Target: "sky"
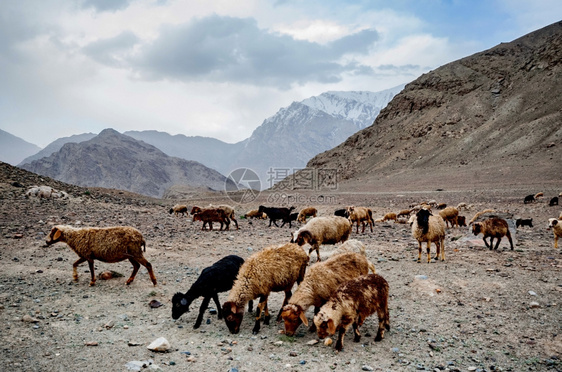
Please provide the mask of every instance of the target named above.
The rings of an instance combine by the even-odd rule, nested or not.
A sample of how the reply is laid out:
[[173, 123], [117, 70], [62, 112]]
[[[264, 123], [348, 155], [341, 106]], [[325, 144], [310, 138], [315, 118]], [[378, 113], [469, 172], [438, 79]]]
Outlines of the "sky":
[[44, 147], [58, 138], [87, 132], [98, 133], [106, 127], [122, 132], [130, 130], [159, 130], [174, 134], [213, 137], [231, 143], [245, 139], [267, 118], [294, 102], [329, 91], [380, 91], [413, 81], [422, 74], [445, 64], [514, 39], [561, 20], [562, 0], [358, 0], [1, 0], [0, 5], [0, 128], [31, 143]]

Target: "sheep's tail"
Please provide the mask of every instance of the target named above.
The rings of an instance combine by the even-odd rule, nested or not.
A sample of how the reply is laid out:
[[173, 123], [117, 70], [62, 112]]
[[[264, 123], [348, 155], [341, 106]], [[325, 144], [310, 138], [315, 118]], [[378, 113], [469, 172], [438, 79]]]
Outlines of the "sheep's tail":
[[368, 266], [370, 270], [370, 272], [371, 270], [373, 274], [376, 274], [376, 272], [374, 264], [370, 261], [368, 259]]
[[468, 224], [469, 225], [471, 225], [476, 219], [482, 215], [482, 214], [495, 212], [495, 210], [493, 209], [488, 209], [484, 210], [475, 214], [473, 218], [472, 218]]

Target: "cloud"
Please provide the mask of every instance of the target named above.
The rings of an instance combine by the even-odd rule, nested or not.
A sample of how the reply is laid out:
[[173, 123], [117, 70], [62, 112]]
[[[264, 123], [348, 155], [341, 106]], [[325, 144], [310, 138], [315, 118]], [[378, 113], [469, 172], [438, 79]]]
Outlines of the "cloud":
[[81, 3], [83, 8], [93, 8], [99, 12], [110, 11], [114, 11], [126, 9], [130, 5], [131, 0], [85, 0]]
[[136, 35], [129, 31], [125, 31], [114, 37], [96, 41], [89, 44], [82, 49], [84, 53], [99, 62], [111, 66], [118, 66], [122, 64], [124, 58], [134, 45], [139, 42], [139, 38]]
[[366, 54], [379, 37], [375, 30], [363, 30], [323, 45], [305, 40], [296, 40], [292, 37], [258, 28], [255, 19], [227, 17], [213, 15], [180, 25], [166, 25], [156, 40], [140, 48], [140, 52], [130, 61], [133, 67], [140, 76], [146, 79], [167, 79], [189, 81], [237, 82], [246, 84], [274, 86], [287, 89], [296, 84], [302, 85], [308, 82], [322, 82], [331, 83], [340, 81], [345, 73], [353, 74], [369, 72], [369, 67], [353, 62], [343, 62], [343, 57], [349, 55]]

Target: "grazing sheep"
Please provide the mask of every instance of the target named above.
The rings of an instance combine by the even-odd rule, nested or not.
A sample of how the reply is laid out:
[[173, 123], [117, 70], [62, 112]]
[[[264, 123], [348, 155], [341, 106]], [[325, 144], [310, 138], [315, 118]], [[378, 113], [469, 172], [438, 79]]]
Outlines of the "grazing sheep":
[[554, 238], [554, 248], [558, 250], [558, 238], [562, 236], [562, 224], [559, 219], [553, 218], [549, 218], [549, 226], [548, 228], [553, 230]]
[[438, 206], [438, 202], [437, 204], [436, 200], [431, 200], [426, 203], [426, 204], [432, 207], [436, 207]]
[[209, 225], [209, 230], [213, 230], [212, 222], [219, 222], [221, 225], [220, 230], [223, 231], [223, 224], [227, 224], [225, 230], [229, 230], [230, 221], [224, 210], [216, 208], [218, 209], [203, 209], [193, 214], [193, 222], [198, 221], [203, 221], [203, 224], [201, 230], [205, 230], [206, 223]]
[[457, 218], [458, 226], [461, 227], [465, 227], [467, 226], [466, 221], [466, 217], [464, 216], [459, 215]]
[[362, 207], [348, 206], [347, 210], [349, 214], [349, 219], [353, 225], [355, 222], [357, 227], [355, 232], [358, 233], [359, 226], [360, 222], [362, 226], [362, 234], [365, 230], [365, 224], [369, 225], [372, 233], [373, 229], [374, 222], [372, 216], [372, 210], [366, 207]]
[[377, 334], [373, 340], [380, 341], [384, 338], [385, 329], [390, 331], [390, 324], [388, 307], [389, 289], [388, 283], [382, 276], [375, 274], [370, 274], [352, 279], [341, 285], [335, 293], [321, 308], [314, 318], [314, 323], [317, 329], [318, 337], [322, 339], [339, 332], [335, 348], [338, 352], [343, 349], [343, 339], [348, 328], [352, 324], [354, 332], [354, 342], [359, 342], [361, 337], [359, 328], [368, 316], [377, 312], [379, 321]]
[[482, 215], [486, 213], [492, 213], [496, 211], [493, 209], [485, 209], [485, 210], [478, 212], [477, 212], [469, 222], [468, 225], [471, 225], [475, 221]]
[[211, 203], [208, 208], [213, 208], [220, 209], [224, 211], [228, 219], [234, 221], [237, 231], [239, 228], [238, 224], [237, 222], [234, 208], [229, 205], [223, 204], [224, 205], [213, 206]]
[[442, 217], [446, 224], [446, 227], [449, 227], [449, 223], [450, 223], [452, 228], [453, 227], [458, 226], [458, 217], [459, 211], [454, 207], [448, 207], [439, 212], [439, 214]]
[[441, 216], [433, 216], [430, 210], [422, 209], [414, 216], [411, 228], [412, 235], [418, 242], [419, 253], [417, 263], [421, 262], [422, 242], [427, 242], [427, 256], [428, 264], [431, 260], [430, 255], [430, 248], [432, 241], [436, 246], [436, 254], [434, 258], [437, 262], [441, 251], [441, 260], [445, 261], [445, 247], [444, 245], [446, 224]]
[[306, 207], [308, 208], [304, 208], [299, 212], [297, 220], [302, 223], [306, 223], [307, 216], [308, 217], [316, 217], [316, 216], [318, 212], [316, 208], [312, 207]]
[[269, 226], [270, 228], [272, 223], [277, 227], [279, 227], [276, 222], [276, 220], [282, 220], [283, 222], [281, 226], [282, 227], [288, 222], [290, 227], [292, 227], [290, 217], [291, 212], [295, 209], [295, 207], [285, 208], [275, 208], [267, 207], [263, 206], [259, 206], [258, 211], [266, 214], [270, 218]]
[[334, 211], [334, 215], [346, 218], [350, 217], [349, 216], [349, 211], [348, 213], [347, 208], [342, 208], [344, 209], [338, 209]]
[[46, 241], [47, 246], [51, 245], [57, 242], [65, 242], [80, 257], [73, 265], [73, 277], [74, 281], [78, 281], [77, 266], [86, 261], [88, 262], [91, 275], [90, 286], [94, 286], [96, 280], [94, 270], [94, 260], [111, 263], [119, 262], [128, 259], [133, 266], [133, 271], [126, 283], [128, 285], [133, 281], [141, 265], [145, 266], [155, 287], [157, 282], [153, 272], [151, 264], [144, 258], [142, 251], [146, 249], [146, 244], [141, 232], [132, 227], [124, 226], [101, 228], [75, 228], [65, 225], [58, 225], [53, 227]]
[[446, 208], [447, 206], [447, 204], [445, 203], [441, 203], [439, 204], [438, 204], [436, 208], [440, 210], [442, 210]]
[[[263, 312], [265, 317], [264, 324], [268, 325], [270, 317], [267, 302], [270, 292], [285, 291], [285, 296], [282, 307], [286, 305], [291, 296], [291, 290], [295, 282], [299, 284], [302, 282], [309, 259], [305, 251], [296, 244], [287, 243], [279, 246], [269, 246], [249, 257], [241, 267], [227, 300], [223, 305], [223, 315], [229, 331], [234, 334], [238, 333], [243, 317], [245, 304], [249, 301], [259, 297], [259, 301], [253, 333], [258, 334], [260, 327], [260, 322]], [[276, 320], [281, 320], [281, 308]]]
[[187, 216], [188, 214], [188, 207], [185, 205], [181, 205], [177, 204], [170, 208], [169, 212], [170, 214], [174, 213], [176, 217], [177, 216], [181, 214]]
[[524, 199], [524, 204], [526, 204], [531, 203], [536, 201], [534, 195], [527, 195]]
[[[177, 319], [186, 312], [189, 312], [189, 307], [193, 301], [199, 297], [203, 297], [198, 316], [193, 328], [196, 329], [200, 327], [203, 317], [205, 311], [208, 307], [211, 297], [217, 305], [218, 319], [222, 319], [221, 305], [218, 298], [218, 293], [227, 291], [231, 289], [241, 266], [245, 262], [241, 257], [234, 255], [229, 255], [216, 262], [211, 266], [204, 268], [197, 280], [193, 283], [188, 291], [184, 294], [179, 292], [174, 295], [172, 299], [172, 318]], [[253, 304], [250, 300], [249, 310], [251, 313]]]
[[538, 199], [543, 197], [544, 195], [544, 193], [542, 192], [540, 192], [534, 195], [534, 197], [535, 200], [539, 200]]
[[457, 208], [457, 210], [461, 211], [462, 209], [469, 210], [469, 207], [466, 202], [462, 202], [458, 204], [456, 208]]
[[251, 210], [245, 214], [245, 218], [254, 218], [263, 219], [267, 219], [267, 215], [265, 213], [261, 212], [261, 214], [256, 208], [255, 210]]
[[521, 226], [526, 226], [533, 227], [532, 220], [532, 218], [528, 219], [525, 219], [519, 218], [517, 219], [516, 220], [516, 228], [523, 227]]
[[321, 261], [319, 249], [320, 245], [325, 244], [335, 244], [339, 242], [345, 242], [348, 238], [351, 232], [352, 226], [350, 221], [345, 218], [337, 216], [330, 216], [326, 217], [315, 217], [294, 233], [293, 232], [291, 242], [297, 243], [300, 246], [307, 244], [311, 245], [308, 254], [310, 255], [313, 250], [316, 250], [317, 254], [317, 260]]
[[559, 197], [554, 197], [550, 200], [549, 205], [550, 206], [555, 206], [559, 205]]
[[390, 212], [384, 215], [382, 219], [383, 222], [386, 221], [392, 220], [395, 221], [397, 220], [397, 216], [396, 213]]
[[[308, 327], [308, 321], [305, 314], [310, 306], [314, 306], [314, 314], [318, 313], [322, 305], [333, 295], [340, 285], [347, 281], [362, 275], [368, 275], [370, 265], [374, 269], [374, 265], [370, 264], [364, 254], [344, 252], [331, 256], [328, 260], [314, 264], [307, 271], [302, 282], [290, 299], [288, 304], [284, 306], [281, 315], [285, 324], [285, 334], [292, 337], [302, 322]], [[316, 329], [312, 326], [310, 330], [312, 332]]]
[[409, 217], [412, 211], [411, 209], [403, 209], [405, 210], [401, 210], [397, 215], [397, 218], [404, 217]]
[[[483, 236], [483, 240], [485, 244], [489, 249], [493, 248], [493, 242], [494, 238], [498, 238], [495, 248], [497, 250], [503, 236], [507, 236], [512, 250], [514, 249], [513, 243], [507, 222], [503, 219], [494, 217], [495, 218], [489, 218], [482, 222], [475, 222], [472, 227], [472, 231], [475, 236], [482, 232]], [[486, 240], [487, 237], [490, 237], [490, 245]]]

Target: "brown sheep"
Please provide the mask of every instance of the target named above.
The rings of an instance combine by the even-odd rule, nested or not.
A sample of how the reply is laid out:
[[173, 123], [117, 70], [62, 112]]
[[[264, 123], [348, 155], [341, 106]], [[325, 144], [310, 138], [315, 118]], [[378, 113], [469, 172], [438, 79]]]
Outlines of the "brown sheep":
[[458, 226], [458, 216], [459, 212], [456, 207], [452, 207], [451, 206], [445, 208], [438, 213], [442, 217], [446, 224], [446, 227], [449, 227], [449, 223], [450, 223], [452, 228], [453, 227]]
[[[291, 290], [295, 282], [300, 285], [304, 277], [309, 258], [305, 251], [296, 244], [288, 243], [284, 245], [267, 247], [249, 257], [241, 267], [227, 300], [223, 305], [223, 315], [229, 331], [234, 334], [238, 334], [243, 317], [245, 305], [251, 300], [259, 297], [259, 302], [253, 334], [257, 334], [260, 329], [260, 322], [263, 312], [265, 317], [264, 324], [268, 325], [270, 317], [267, 302], [268, 297], [271, 292], [285, 291], [285, 296], [282, 307], [286, 305], [291, 295]], [[281, 320], [281, 308], [276, 320]]]
[[354, 332], [354, 342], [359, 342], [361, 337], [359, 328], [368, 316], [377, 312], [379, 321], [377, 333], [374, 340], [381, 341], [384, 337], [385, 329], [390, 331], [390, 324], [388, 307], [389, 289], [387, 281], [375, 273], [355, 278], [341, 285], [335, 293], [314, 317], [314, 321], [318, 335], [321, 339], [339, 332], [335, 348], [338, 352], [343, 349], [343, 339], [348, 328], [352, 324]]
[[405, 210], [401, 210], [397, 215], [397, 218], [402, 217], [409, 217], [412, 211], [411, 209], [403, 209]]
[[386, 221], [392, 220], [396, 222], [397, 218], [397, 214], [392, 212], [391, 212], [384, 215], [382, 220], [383, 222]]
[[[303, 281], [290, 299], [288, 304], [284, 306], [281, 315], [284, 321], [285, 327], [285, 334], [292, 337], [302, 322], [308, 327], [308, 321], [305, 314], [307, 310], [310, 306], [314, 306], [314, 314], [318, 313], [320, 308], [335, 292], [340, 285], [349, 280], [359, 276], [368, 274], [370, 268], [374, 273], [374, 266], [367, 259], [364, 254], [350, 252], [346, 252], [344, 246], [351, 241], [347, 241], [328, 260], [314, 264], [307, 271]], [[312, 332], [315, 330], [313, 325], [310, 330]], [[337, 253], [340, 249], [344, 249], [341, 253]]]
[[317, 254], [317, 260], [321, 261], [319, 249], [320, 245], [325, 244], [335, 244], [340, 242], [344, 242], [348, 239], [352, 229], [350, 221], [344, 217], [334, 216], [329, 216], [325, 217], [316, 217], [310, 220], [308, 223], [292, 234], [291, 242], [297, 243], [300, 246], [307, 244], [311, 245], [308, 254], [310, 255], [313, 250], [316, 250]]
[[352, 224], [356, 223], [357, 228], [356, 229], [356, 233], [358, 233], [359, 226], [360, 222], [362, 226], [362, 234], [365, 230], [365, 224], [369, 225], [372, 233], [373, 229], [374, 222], [372, 216], [372, 210], [365, 207], [360, 207], [350, 206], [346, 208], [348, 213], [349, 213], [349, 217], [348, 217]]
[[213, 230], [212, 222], [219, 222], [221, 225], [220, 230], [223, 231], [223, 224], [227, 224], [225, 230], [229, 230], [230, 221], [223, 209], [203, 209], [193, 215], [193, 221], [203, 221], [203, 224], [201, 230], [205, 230], [206, 223], [209, 225], [209, 230]]
[[265, 213], [261, 212], [261, 214], [256, 208], [255, 210], [251, 210], [249, 211], [245, 214], [245, 218], [254, 218], [263, 219], [267, 219], [267, 215]]
[[132, 227], [124, 226], [101, 228], [75, 228], [65, 225], [58, 225], [53, 227], [46, 241], [47, 246], [51, 245], [58, 242], [64, 242], [80, 257], [73, 265], [73, 277], [74, 281], [78, 281], [77, 266], [86, 261], [88, 262], [91, 276], [90, 286], [94, 286], [96, 280], [94, 270], [94, 260], [111, 263], [119, 262], [128, 259], [133, 266], [133, 271], [126, 283], [128, 286], [133, 281], [141, 265], [145, 266], [154, 285], [156, 286], [157, 282], [153, 272], [151, 264], [143, 257], [143, 247], [146, 251], [146, 244], [141, 232]]
[[[497, 249], [500, 243], [503, 236], [507, 236], [512, 251], [514, 248], [511, 236], [507, 222], [503, 219], [494, 217], [495, 218], [490, 218], [482, 222], [475, 222], [472, 227], [472, 231], [475, 236], [482, 232], [483, 236], [483, 240], [486, 246], [491, 250], [493, 246], [493, 242], [494, 238], [497, 238], [497, 242], [494, 249]], [[490, 237], [490, 245], [486, 240], [487, 237]]]
[[548, 228], [553, 230], [554, 238], [554, 248], [558, 250], [558, 238], [562, 236], [562, 224], [559, 219], [553, 218], [549, 218], [549, 226]]
[[411, 226], [412, 235], [418, 242], [419, 253], [417, 263], [421, 262], [422, 241], [427, 243], [427, 256], [428, 264], [431, 260], [430, 255], [430, 246], [432, 242], [436, 244], [436, 254], [434, 258], [437, 262], [441, 251], [441, 260], [445, 261], [445, 249], [444, 245], [446, 224], [441, 216], [433, 216], [429, 210], [425, 209], [421, 209], [417, 214], [411, 217], [412, 221], [412, 228]]
[[188, 216], [188, 207], [185, 205], [181, 205], [177, 204], [170, 208], [169, 212], [170, 214], [174, 213], [175, 216], [182, 215]]
[[302, 223], [306, 223], [307, 216], [308, 217], [316, 217], [316, 216], [318, 212], [316, 208], [312, 207], [306, 207], [308, 208], [304, 208], [299, 212], [297, 220], [298, 221]]
[[459, 215], [457, 218], [458, 226], [461, 227], [465, 227], [467, 226], [466, 221], [466, 217], [464, 216]]
[[239, 228], [238, 223], [237, 223], [235, 211], [233, 207], [229, 205], [224, 204], [216, 206], [211, 205], [210, 204], [208, 208], [213, 208], [220, 209], [224, 211], [228, 219], [234, 221], [237, 231]]

